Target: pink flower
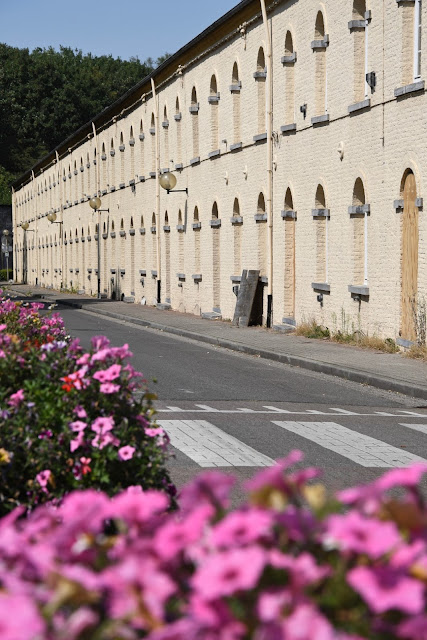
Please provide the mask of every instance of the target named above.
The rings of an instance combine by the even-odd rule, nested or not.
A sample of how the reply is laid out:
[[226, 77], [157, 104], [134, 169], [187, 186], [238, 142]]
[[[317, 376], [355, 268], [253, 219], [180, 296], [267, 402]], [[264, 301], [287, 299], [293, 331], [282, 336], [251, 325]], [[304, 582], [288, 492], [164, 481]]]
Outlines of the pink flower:
[[79, 421], [76, 421], [69, 423], [69, 426], [73, 432], [79, 432], [84, 431], [84, 430], [87, 426], [87, 424], [83, 422], [78, 420]]
[[78, 360], [77, 358], [76, 364], [81, 365], [87, 365], [90, 359], [90, 354], [88, 353], [84, 353]]
[[112, 416], [108, 417], [99, 417], [95, 419], [91, 426], [91, 429], [98, 434], [102, 434], [112, 430], [114, 427], [114, 420]]
[[274, 567], [284, 569], [290, 573], [290, 584], [293, 590], [299, 591], [310, 585], [320, 582], [330, 575], [330, 567], [317, 565], [315, 558], [309, 553], [304, 551], [297, 557], [283, 554], [276, 549], [271, 549], [269, 556], [269, 563]]
[[395, 609], [410, 614], [420, 614], [424, 609], [424, 585], [419, 581], [408, 577], [403, 573], [388, 567], [377, 567], [373, 568], [360, 566], [350, 570], [347, 574], [347, 581], [353, 589], [359, 593], [374, 613], [381, 614], [391, 609]]
[[198, 541], [208, 521], [213, 514], [213, 508], [209, 505], [205, 505], [195, 509], [191, 514], [180, 521], [174, 520], [170, 520], [158, 530], [154, 542], [154, 549], [162, 560], [170, 560], [174, 558], [181, 552], [186, 550], [193, 543]]
[[199, 474], [188, 484], [183, 487], [180, 496], [180, 503], [181, 509], [184, 513], [193, 510], [195, 504], [201, 505], [205, 503], [213, 505], [217, 507], [226, 508], [229, 504], [229, 495], [233, 486], [236, 481], [234, 477], [230, 475], [216, 471], [207, 471]]
[[24, 392], [22, 388], [15, 393], [11, 395], [8, 401], [9, 406], [18, 407], [23, 402], [24, 398]]
[[0, 332], [1, 332], [7, 329], [7, 324], [0, 324]]
[[409, 488], [418, 486], [423, 475], [427, 473], [427, 463], [418, 463], [406, 468], [398, 468], [390, 470], [377, 480], [375, 484], [380, 490], [385, 491], [397, 487], [407, 487]]
[[427, 614], [421, 614], [421, 615], [412, 617], [400, 623], [398, 627], [397, 633], [398, 637], [403, 638], [407, 638], [410, 640], [427, 640]]
[[52, 475], [50, 470], [44, 470], [40, 472], [40, 473], [36, 475], [36, 480], [41, 487], [44, 488], [46, 487], [51, 476]]
[[196, 571], [192, 579], [192, 585], [204, 599], [211, 600], [231, 595], [239, 591], [253, 589], [256, 585], [266, 564], [266, 554], [260, 547], [252, 546], [245, 549], [234, 549], [216, 554], [207, 558], [205, 562]]
[[246, 488], [250, 491], [257, 491], [266, 487], [273, 487], [287, 492], [289, 488], [289, 483], [285, 481], [284, 472], [296, 463], [302, 461], [304, 457], [303, 452], [296, 450], [294, 450], [286, 457], [277, 461], [275, 466], [263, 470], [255, 475], [256, 476], [245, 483]]
[[337, 546], [344, 551], [352, 551], [356, 553], [365, 554], [372, 558], [378, 558], [388, 552], [401, 543], [401, 538], [398, 530], [395, 524], [391, 522], [382, 522], [378, 520], [365, 517], [354, 511], [344, 515], [333, 515], [328, 519], [326, 532], [324, 538], [324, 542], [328, 545], [332, 544]]
[[214, 527], [212, 531], [210, 541], [217, 547], [228, 547], [233, 546], [238, 547], [250, 544], [262, 538], [271, 537], [270, 528], [272, 525], [273, 519], [270, 513], [255, 508], [244, 511], [236, 511], [229, 514]]
[[74, 408], [74, 413], [76, 414], [78, 418], [87, 418], [87, 415], [86, 411], [82, 406], [78, 405]]
[[120, 385], [114, 384], [110, 382], [105, 382], [100, 385], [100, 391], [105, 394], [110, 394], [118, 392], [120, 389]]
[[107, 433], [97, 435], [91, 442], [92, 446], [101, 450], [107, 445], [112, 444], [119, 447], [120, 441], [109, 432], [105, 432]]
[[129, 460], [132, 458], [136, 448], [128, 445], [121, 447], [118, 451], [118, 456], [120, 460], [125, 461]]
[[145, 524], [156, 515], [165, 512], [168, 507], [168, 500], [167, 496], [159, 491], [150, 490], [144, 491], [138, 485], [133, 487], [128, 487], [127, 490], [112, 498], [109, 507], [109, 513], [103, 517], [122, 518], [127, 522], [132, 523]]
[[70, 442], [70, 451], [73, 452], [79, 448], [84, 442], [84, 435], [83, 431], [78, 431], [76, 438], [72, 439]]
[[318, 610], [313, 606], [309, 604], [301, 604], [282, 623], [283, 638], [287, 640], [313, 640], [314, 637], [317, 640], [335, 640], [335, 635], [334, 631], [328, 620], [320, 614]]
[[159, 428], [145, 428], [145, 434], [149, 436], [150, 437], [155, 437], [161, 435], [162, 435], [165, 433], [162, 427], [157, 427]]
[[93, 376], [94, 379], [99, 381], [103, 383], [104, 382], [110, 382], [116, 379], [120, 376], [121, 369], [121, 365], [117, 364], [112, 364], [109, 368], [105, 370], [97, 371]]
[[34, 599], [29, 595], [19, 594], [7, 594], [0, 591], [0, 637], [6, 640], [33, 640], [37, 637], [41, 638], [45, 636], [45, 624], [42, 616], [37, 609], [34, 603]]

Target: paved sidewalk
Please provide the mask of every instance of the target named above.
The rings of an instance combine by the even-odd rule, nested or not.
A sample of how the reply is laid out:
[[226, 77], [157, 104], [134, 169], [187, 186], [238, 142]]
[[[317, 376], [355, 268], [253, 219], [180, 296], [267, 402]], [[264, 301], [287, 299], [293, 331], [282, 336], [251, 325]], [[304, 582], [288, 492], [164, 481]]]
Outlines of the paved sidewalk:
[[206, 320], [199, 317], [170, 310], [164, 311], [153, 307], [108, 300], [98, 300], [88, 296], [60, 293], [56, 291], [27, 285], [14, 284], [3, 287], [19, 295], [38, 295], [47, 301], [83, 309], [89, 312], [149, 327], [214, 345], [330, 375], [338, 376], [353, 381], [427, 400], [427, 364], [405, 357], [401, 354], [391, 354], [318, 340], [314, 340], [257, 327], [241, 328], [233, 327], [229, 322]]

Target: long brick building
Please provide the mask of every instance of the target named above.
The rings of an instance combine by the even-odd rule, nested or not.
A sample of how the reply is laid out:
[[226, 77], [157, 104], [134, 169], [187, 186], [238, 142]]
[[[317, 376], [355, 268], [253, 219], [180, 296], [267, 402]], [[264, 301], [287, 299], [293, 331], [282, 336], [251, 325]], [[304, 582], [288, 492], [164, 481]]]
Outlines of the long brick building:
[[[235, 292], [244, 269], [259, 270], [263, 291], [263, 324], [285, 328], [312, 319], [336, 329], [361, 331], [396, 338], [404, 346], [417, 338], [416, 316], [427, 293], [427, 224], [422, 210], [427, 168], [427, 115], [424, 76], [427, 40], [422, 34], [422, 25], [427, 23], [427, 6], [419, 0], [267, 0], [266, 12], [260, 0], [244, 0], [108, 108], [68, 138], [16, 182], [13, 195], [16, 278], [47, 287], [64, 287], [97, 295], [97, 223], [99, 228], [101, 293], [106, 296], [214, 317], [232, 318], [236, 301]], [[176, 175], [178, 193], [160, 188], [159, 175], [169, 172]], [[103, 213], [95, 212], [88, 206], [90, 197], [101, 197]]]

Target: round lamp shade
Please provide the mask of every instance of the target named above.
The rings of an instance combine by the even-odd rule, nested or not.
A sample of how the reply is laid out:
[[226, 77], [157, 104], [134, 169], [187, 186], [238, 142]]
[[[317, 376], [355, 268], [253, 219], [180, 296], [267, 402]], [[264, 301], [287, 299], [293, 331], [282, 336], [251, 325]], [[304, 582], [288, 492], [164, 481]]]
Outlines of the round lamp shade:
[[26, 231], [29, 227], [29, 223], [27, 222], [25, 222], [21, 224], [21, 228], [25, 230]]
[[95, 196], [89, 200], [89, 203], [90, 207], [96, 211], [97, 210], [101, 207], [101, 201], [99, 197]]
[[50, 213], [49, 213], [47, 217], [50, 222], [55, 222], [57, 217], [56, 214], [57, 213], [52, 212]]
[[168, 191], [173, 189], [176, 185], [177, 181], [176, 177], [172, 173], [168, 172], [163, 174], [159, 177], [159, 182], [161, 187]]

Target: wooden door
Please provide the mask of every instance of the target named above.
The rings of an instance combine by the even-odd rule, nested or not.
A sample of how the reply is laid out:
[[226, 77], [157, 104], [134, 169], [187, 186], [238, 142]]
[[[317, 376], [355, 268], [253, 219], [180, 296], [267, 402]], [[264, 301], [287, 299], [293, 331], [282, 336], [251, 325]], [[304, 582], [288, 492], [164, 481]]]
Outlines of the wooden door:
[[414, 174], [411, 172], [406, 176], [403, 195], [404, 199], [404, 204], [402, 226], [402, 237], [401, 272], [402, 276], [401, 295], [401, 337], [407, 340], [416, 341], [415, 320], [417, 297], [418, 263], [418, 243], [419, 239], [418, 224], [418, 210], [415, 205], [416, 195], [416, 186]]

